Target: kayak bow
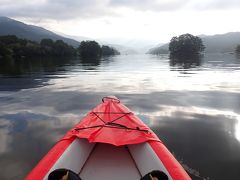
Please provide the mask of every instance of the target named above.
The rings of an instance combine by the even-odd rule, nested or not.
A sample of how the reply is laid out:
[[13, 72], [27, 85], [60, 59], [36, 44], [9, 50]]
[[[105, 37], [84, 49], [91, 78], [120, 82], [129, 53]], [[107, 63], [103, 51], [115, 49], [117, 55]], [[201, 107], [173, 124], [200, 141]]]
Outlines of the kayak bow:
[[28, 175], [25, 179], [29, 180], [48, 179], [49, 174], [56, 169], [65, 168], [77, 173], [83, 180], [100, 179], [113, 179], [118, 180], [127, 179], [131, 180], [135, 179], [138, 180], [146, 174], [154, 170], [159, 170], [165, 173], [170, 180], [187, 180], [191, 179], [180, 164], [168, 150], [151, 129], [146, 125], [133, 113], [115, 97], [105, 97], [99, 105], [98, 105], [92, 110], [73, 128], [69, 130], [61, 140], [57, 143]]

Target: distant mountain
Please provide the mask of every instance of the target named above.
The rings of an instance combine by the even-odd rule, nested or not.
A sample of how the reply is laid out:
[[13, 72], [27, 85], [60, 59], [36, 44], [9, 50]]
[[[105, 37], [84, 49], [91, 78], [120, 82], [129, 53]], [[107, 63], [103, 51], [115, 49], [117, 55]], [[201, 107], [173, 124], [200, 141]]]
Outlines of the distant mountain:
[[152, 48], [147, 51], [147, 54], [168, 54], [169, 53], [168, 46], [169, 48], [169, 43], [162, 45]]
[[41, 27], [30, 25], [23, 23], [19, 21], [14, 20], [7, 17], [0, 17], [0, 36], [7, 35], [16, 35], [17, 37], [31, 40], [35, 41], [40, 42], [42, 39], [47, 38], [54, 40], [54, 41], [58, 40], [62, 40], [68, 44], [74, 46], [74, 47], [78, 47], [80, 43], [78, 41], [68, 38], [64, 37], [45, 29]]
[[[101, 38], [96, 40], [102, 44], [112, 44], [117, 46], [121, 49], [123, 48], [124, 52], [126, 50], [130, 52], [126, 54], [138, 54], [140, 53], [145, 54], [148, 49], [152, 47], [156, 44], [156, 41], [148, 40], [144, 39], [130, 38]], [[124, 54], [126, 53], [121, 53]]]
[[135, 49], [128, 47], [120, 45], [114, 44], [105, 44], [107, 45], [114, 48], [120, 52], [120, 54], [125, 55], [134, 54], [138, 54], [138, 53]]
[[60, 32], [56, 32], [57, 34], [67, 38], [73, 39], [79, 42], [84, 41], [94, 41], [94, 39], [92, 38], [82, 36], [78, 36], [68, 35]]
[[206, 47], [205, 52], [234, 52], [238, 44], [240, 44], [240, 32], [230, 32], [225, 34], [221, 34], [210, 36], [198, 36], [202, 38], [203, 42], [204, 43]]
[[[207, 53], [219, 53], [234, 52], [237, 45], [240, 44], [240, 32], [228, 32], [230, 33], [214, 35], [210, 36], [204, 35], [199, 35], [199, 36], [202, 40], [206, 48], [205, 51]], [[158, 46], [153, 48], [148, 51], [149, 54], [164, 54], [169, 52], [168, 49], [169, 43], [168, 43], [161, 46]]]

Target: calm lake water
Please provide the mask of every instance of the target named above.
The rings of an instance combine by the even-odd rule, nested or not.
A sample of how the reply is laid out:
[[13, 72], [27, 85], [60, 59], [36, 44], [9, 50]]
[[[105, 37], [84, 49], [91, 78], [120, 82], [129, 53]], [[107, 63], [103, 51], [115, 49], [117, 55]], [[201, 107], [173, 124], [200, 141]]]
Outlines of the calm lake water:
[[104, 58], [97, 60], [63, 59], [41, 59], [0, 61], [0, 164], [1, 170], [0, 179], [23, 179], [26, 175], [48, 151], [60, 137], [91, 109], [100, 102], [102, 97], [110, 95], [116, 96], [147, 124], [151, 127], [174, 155], [183, 165], [193, 179], [235, 180], [240, 179], [240, 59], [233, 54], [208, 54], [203, 58], [198, 60], [194, 63], [186, 63], [169, 60], [168, 55], [157, 56], [145, 55], [124, 55]]

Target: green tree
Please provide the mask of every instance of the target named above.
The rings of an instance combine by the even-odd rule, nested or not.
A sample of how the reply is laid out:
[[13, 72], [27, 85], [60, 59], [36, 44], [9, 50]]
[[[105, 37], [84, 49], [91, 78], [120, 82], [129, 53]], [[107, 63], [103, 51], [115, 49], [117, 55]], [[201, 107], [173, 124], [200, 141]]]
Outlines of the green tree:
[[76, 54], [76, 53], [75, 49], [71, 46], [70, 46], [63, 41], [61, 40], [57, 40], [54, 44], [53, 49], [55, 57], [56, 56], [71, 56]]
[[76, 50], [74, 48], [63, 41], [62, 40], [58, 40], [54, 42], [52, 39], [42, 39], [40, 43], [42, 51], [42, 55], [45, 56], [71, 56], [76, 55]]
[[54, 45], [54, 41], [51, 39], [42, 39], [40, 43], [41, 46], [46, 47], [53, 47]]
[[204, 51], [205, 47], [203, 44], [202, 40], [199, 37], [191, 35], [192, 34], [184, 34], [177, 37], [173, 37], [170, 42], [169, 47], [170, 55], [172, 56], [181, 57], [185, 56], [188, 57], [197, 55]]
[[120, 53], [115, 49], [111, 47], [104, 45], [102, 47], [102, 55], [119, 55]]
[[57, 40], [56, 42], [50, 39], [43, 39], [40, 43], [24, 39], [17, 38], [16, 36], [0, 36], [0, 58], [10, 57], [11, 58], [21, 58], [28, 57], [49, 56], [58, 56], [56, 57], [63, 56], [72, 56], [76, 55], [76, 49], [75, 49], [71, 46], [70, 46], [61, 40]]
[[5, 46], [0, 42], [0, 60], [2, 58], [6, 58], [14, 56], [13, 55], [13, 51], [9, 48], [8, 48]]
[[102, 50], [99, 44], [95, 41], [82, 41], [80, 44], [79, 48], [78, 46], [79, 55], [82, 57], [98, 57], [102, 55]]
[[18, 42], [18, 38], [14, 35], [8, 35], [6, 36], [0, 36], [0, 43], [1, 41], [2, 45], [6, 45], [13, 44], [17, 42]]

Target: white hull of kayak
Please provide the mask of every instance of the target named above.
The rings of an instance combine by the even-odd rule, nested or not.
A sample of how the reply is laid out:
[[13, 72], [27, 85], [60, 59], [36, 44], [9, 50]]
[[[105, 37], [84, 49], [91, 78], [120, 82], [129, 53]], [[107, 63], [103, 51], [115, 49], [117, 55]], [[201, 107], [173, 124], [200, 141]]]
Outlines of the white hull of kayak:
[[172, 179], [170, 175], [157, 155], [151, 147], [147, 142], [135, 145], [115, 146], [109, 144], [101, 143], [90, 143], [84, 139], [75, 139], [68, 147], [60, 157], [50, 169], [43, 179], [47, 180], [49, 175], [53, 170], [63, 168], [69, 169], [73, 171], [78, 174], [84, 180], [93, 180], [97, 179], [102, 180], [110, 179], [121, 180], [123, 179], [128, 180], [139, 180], [143, 176], [153, 170], [160, 170], [166, 173], [170, 180]]

